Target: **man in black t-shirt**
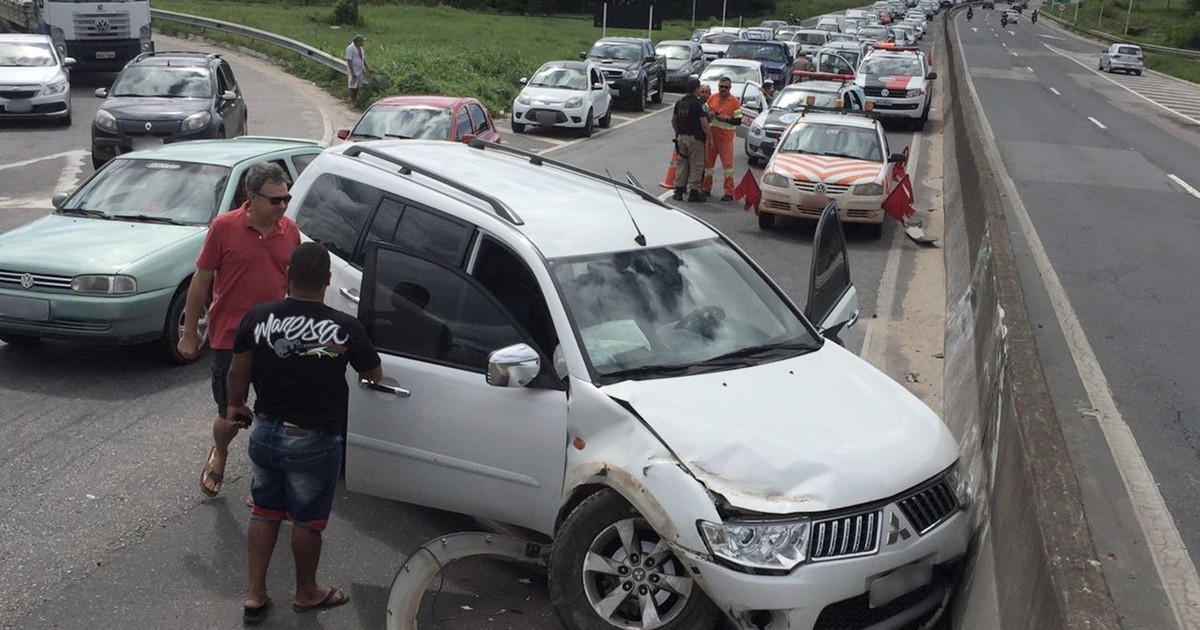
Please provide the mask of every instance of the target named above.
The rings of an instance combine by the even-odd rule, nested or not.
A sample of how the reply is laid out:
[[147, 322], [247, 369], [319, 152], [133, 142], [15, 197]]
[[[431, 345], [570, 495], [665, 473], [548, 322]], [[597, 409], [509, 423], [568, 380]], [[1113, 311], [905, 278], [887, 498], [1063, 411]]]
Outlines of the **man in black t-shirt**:
[[[341, 467], [343, 434], [347, 423], [348, 390], [345, 374], [348, 363], [364, 378], [375, 383], [382, 378], [380, 358], [357, 319], [323, 305], [324, 292], [330, 281], [330, 259], [327, 250], [318, 243], [304, 243], [293, 251], [287, 271], [290, 294], [283, 300], [260, 304], [247, 311], [235, 336], [232, 361], [227, 380], [229, 422], [252, 423], [248, 449], [253, 471], [251, 491], [253, 506], [248, 534], [249, 580], [244, 603], [244, 621], [252, 624], [262, 621], [271, 603], [266, 586], [266, 574], [282, 520], [293, 520], [292, 549], [297, 571], [293, 610], [302, 612], [339, 606], [350, 599], [342, 589], [319, 585], [316, 579], [324, 530], [330, 513]], [[251, 382], [257, 394], [253, 413], [246, 405]]]
[[672, 118], [672, 126], [675, 133], [676, 151], [679, 157], [676, 170], [675, 188], [673, 198], [680, 201], [684, 200], [684, 193], [689, 191], [687, 201], [704, 201], [707, 197], [701, 190], [705, 157], [706, 145], [710, 138], [708, 121], [704, 106], [699, 97], [701, 85], [698, 79], [690, 78], [685, 86], [686, 95], [676, 102]]

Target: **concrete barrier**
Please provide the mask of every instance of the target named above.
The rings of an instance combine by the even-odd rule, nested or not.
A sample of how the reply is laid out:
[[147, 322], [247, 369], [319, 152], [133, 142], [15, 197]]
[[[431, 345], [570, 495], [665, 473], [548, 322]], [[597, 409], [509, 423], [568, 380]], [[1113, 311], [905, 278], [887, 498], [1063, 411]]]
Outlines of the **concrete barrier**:
[[944, 20], [943, 39], [947, 112], [946, 159], [951, 166], [944, 181], [946, 224], [947, 318], [945, 346], [944, 415], [960, 443], [963, 459], [979, 493], [975, 540], [954, 617], [958, 627], [1037, 630], [1121, 628], [1085, 519], [1080, 491], [1044, 378], [1025, 307], [1005, 216], [1005, 206], [992, 165], [999, 155], [969, 83], [953, 19]]

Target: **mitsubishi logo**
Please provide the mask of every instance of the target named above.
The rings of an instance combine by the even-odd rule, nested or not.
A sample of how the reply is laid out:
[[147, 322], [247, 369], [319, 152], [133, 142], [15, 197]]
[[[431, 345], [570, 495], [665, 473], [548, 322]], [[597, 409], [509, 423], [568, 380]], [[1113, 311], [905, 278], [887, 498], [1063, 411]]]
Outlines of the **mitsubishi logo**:
[[151, 131], [152, 127], [152, 123], [150, 122], [146, 122], [144, 126], [144, 128], [147, 132]]
[[31, 288], [34, 284], [34, 279], [31, 273], [24, 273], [20, 278], [20, 283], [23, 288], [27, 289]]
[[890, 96], [889, 95], [889, 90], [885, 88], [881, 90], [880, 95], [884, 97]]
[[886, 545], [890, 546], [894, 544], [898, 541], [907, 541], [912, 535], [908, 528], [901, 525], [899, 518], [895, 512], [889, 510], [889, 516], [888, 529], [886, 541]]
[[814, 187], [814, 192], [818, 194], [824, 194], [828, 191], [825, 183], [817, 183]]
[[100, 32], [107, 32], [111, 27], [109, 20], [106, 18], [98, 18], [95, 22], [95, 29]]

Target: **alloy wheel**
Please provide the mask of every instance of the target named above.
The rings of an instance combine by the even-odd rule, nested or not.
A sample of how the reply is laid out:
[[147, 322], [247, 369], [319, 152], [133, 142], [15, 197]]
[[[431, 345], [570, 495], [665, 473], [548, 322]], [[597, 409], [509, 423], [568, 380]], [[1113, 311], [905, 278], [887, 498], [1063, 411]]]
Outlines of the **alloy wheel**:
[[663, 539], [641, 518], [626, 518], [613, 523], [601, 531], [592, 542], [584, 559], [583, 572], [584, 592], [595, 613], [614, 627], [652, 630], [668, 625], [683, 612], [694, 587], [694, 582]]

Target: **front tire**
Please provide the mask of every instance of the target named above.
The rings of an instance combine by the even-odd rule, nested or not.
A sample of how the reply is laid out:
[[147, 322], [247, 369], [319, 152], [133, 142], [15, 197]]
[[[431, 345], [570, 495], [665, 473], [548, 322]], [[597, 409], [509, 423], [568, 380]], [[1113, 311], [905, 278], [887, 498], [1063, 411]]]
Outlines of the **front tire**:
[[171, 302], [164, 325], [163, 337], [160, 342], [165, 356], [169, 362], [178, 365], [185, 365], [195, 362], [204, 353], [208, 343], [208, 315], [203, 313], [198, 324], [198, 332], [200, 339], [200, 346], [196, 356], [190, 359], [182, 356], [179, 352], [177, 347], [184, 327], [184, 316], [189, 283], [185, 283], [182, 287], [178, 289]]
[[883, 230], [883, 222], [876, 224], [868, 224], [864, 226], [864, 229], [867, 237], [873, 240], [878, 240], [882, 238]]
[[658, 81], [657, 90], [652, 100], [653, 103], [658, 104], [663, 101], [666, 82], [665, 74], [661, 74]]
[[604, 116], [600, 120], [598, 125], [602, 128], [608, 128], [611, 126], [612, 114], [612, 107], [611, 102]]
[[584, 126], [580, 131], [580, 135], [583, 137], [591, 137], [593, 133], [594, 111], [589, 108], [585, 119]]
[[571, 512], [558, 534], [549, 565], [549, 581], [551, 601], [564, 625], [570, 630], [612, 630], [635, 627], [645, 630], [713, 630], [718, 620], [718, 610], [696, 584], [685, 566], [639, 513], [611, 489], [604, 489], [588, 497]]
[[635, 102], [635, 111], [645, 111], [647, 104], [648, 81], [644, 79], [640, 87], [639, 93]]
[[514, 120], [511, 123], [512, 131], [517, 134], [525, 133], [526, 129], [526, 125], [523, 123], [519, 123]]
[[760, 211], [758, 215], [758, 224], [760, 229], [769, 230], [773, 228], [775, 224], [776, 218], [774, 214]]

